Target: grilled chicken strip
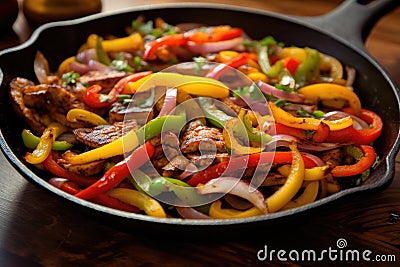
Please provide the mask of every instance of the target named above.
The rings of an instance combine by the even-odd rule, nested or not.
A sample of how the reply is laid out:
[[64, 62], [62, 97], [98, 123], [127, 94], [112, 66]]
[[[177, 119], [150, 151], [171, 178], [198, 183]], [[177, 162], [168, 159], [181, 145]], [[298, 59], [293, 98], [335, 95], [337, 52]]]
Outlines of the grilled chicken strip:
[[153, 109], [150, 107], [144, 108], [131, 106], [116, 102], [112, 106], [111, 110], [109, 112], [109, 117], [110, 123], [119, 122], [117, 121], [122, 121], [125, 119], [129, 119], [133, 118], [137, 120], [138, 124], [143, 125], [153, 118], [154, 114]]
[[188, 127], [182, 138], [181, 145], [181, 149], [182, 153], [186, 153], [195, 152], [200, 150], [205, 151], [213, 151], [217, 150], [219, 152], [226, 152], [225, 145], [223, 138], [222, 131], [217, 128], [213, 128], [199, 124], [198, 122], [192, 122]]
[[85, 85], [89, 85], [90, 86], [96, 84], [100, 85], [103, 88], [112, 88], [120, 79], [125, 77], [127, 74], [123, 72], [112, 70], [108, 71], [90, 71], [86, 73], [79, 78], [79, 82]]
[[75, 95], [65, 88], [55, 84], [43, 84], [35, 85], [33, 82], [23, 78], [14, 78], [10, 84], [10, 94], [14, 108], [19, 115], [26, 121], [36, 134], [41, 134], [45, 127], [46, 121], [53, 120], [72, 128], [84, 127], [85, 125], [80, 122], [70, 122], [66, 120], [66, 115], [69, 110], [75, 108], [84, 108], [84, 104], [80, 100], [75, 97]]
[[43, 117], [42, 117], [33, 109], [25, 105], [24, 98], [24, 88], [35, 86], [33, 82], [24, 78], [16, 78], [11, 81], [10, 86], [10, 95], [11, 101], [13, 108], [18, 115], [25, 121], [36, 134], [40, 135], [43, 131], [45, 129], [45, 125], [43, 121]]
[[135, 119], [123, 122], [117, 122], [111, 125], [104, 125], [98, 126], [91, 128], [80, 128], [73, 130], [73, 132], [78, 140], [86, 145], [90, 147], [96, 148], [102, 146], [115, 140], [121, 137], [126, 134], [131, 130], [138, 130], [138, 125]]
[[62, 164], [64, 168], [71, 172], [75, 173], [79, 175], [88, 176], [95, 175], [101, 173], [103, 170], [104, 164], [105, 164], [107, 160], [99, 160], [97, 161], [91, 162], [84, 164]]

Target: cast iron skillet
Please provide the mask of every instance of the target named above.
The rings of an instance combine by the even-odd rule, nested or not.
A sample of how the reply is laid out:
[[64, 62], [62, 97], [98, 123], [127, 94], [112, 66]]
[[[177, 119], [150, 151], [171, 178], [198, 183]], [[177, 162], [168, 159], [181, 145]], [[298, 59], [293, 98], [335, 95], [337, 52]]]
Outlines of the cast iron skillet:
[[[50, 23], [38, 28], [27, 42], [17, 47], [0, 52], [1, 81], [0, 111], [0, 121], [1, 131], [0, 142], [4, 153], [13, 166], [26, 178], [69, 203], [73, 203], [79, 209], [100, 217], [107, 222], [137, 231], [138, 227], [144, 231], [172, 232], [200, 234], [218, 231], [219, 234], [229, 233], [233, 230], [240, 231], [252, 230], [308, 213], [316, 208], [351, 194], [374, 189], [379, 189], [390, 182], [394, 175], [394, 161], [399, 148], [399, 90], [381, 66], [369, 55], [364, 46], [364, 42], [370, 30], [380, 17], [392, 10], [400, 3], [398, 0], [380, 0], [371, 5], [364, 5], [355, 0], [348, 0], [332, 12], [324, 16], [309, 18], [291, 17], [253, 9], [223, 5], [192, 3], [143, 6], [114, 12], [95, 15], [71, 21]], [[242, 219], [201, 221], [197, 220], [161, 219], [117, 211], [75, 198], [49, 185], [45, 180], [46, 176], [24, 163], [22, 157], [26, 151], [21, 141], [20, 134], [24, 126], [22, 120], [13, 112], [8, 97], [9, 83], [16, 75], [36, 81], [33, 69], [34, 56], [37, 50], [41, 50], [49, 60], [51, 69], [56, 69], [62, 60], [74, 54], [89, 34], [94, 33], [101, 35], [110, 34], [124, 36], [124, 27], [139, 15], [144, 15], [148, 19], [161, 17], [170, 23], [193, 22], [206, 23], [210, 25], [227, 24], [243, 28], [253, 39], [260, 39], [269, 34], [288, 45], [307, 46], [315, 48], [322, 52], [340, 59], [344, 63], [357, 69], [357, 77], [354, 86], [365, 108], [375, 110], [384, 120], [384, 128], [381, 136], [376, 142], [376, 150], [382, 160], [366, 183], [356, 188], [348, 189], [304, 207], [268, 215]]]

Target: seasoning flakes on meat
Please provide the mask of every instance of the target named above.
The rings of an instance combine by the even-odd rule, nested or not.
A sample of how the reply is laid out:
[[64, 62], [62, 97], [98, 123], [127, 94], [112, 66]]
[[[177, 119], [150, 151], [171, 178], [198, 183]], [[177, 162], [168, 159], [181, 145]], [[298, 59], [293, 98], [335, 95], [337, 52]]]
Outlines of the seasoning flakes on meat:
[[113, 141], [126, 134], [131, 130], [135, 130], [138, 129], [137, 121], [133, 120], [122, 122], [117, 122], [111, 125], [103, 125], [97, 126], [93, 128], [80, 128], [73, 131], [77, 139], [88, 146], [94, 148], [102, 146]]
[[221, 129], [205, 126], [195, 122], [190, 124], [188, 128], [184, 134], [182, 138], [181, 145], [181, 149], [182, 153], [187, 153], [199, 151], [199, 150], [210, 151], [226, 152]]
[[80, 77], [79, 80], [80, 83], [91, 86], [96, 84], [101, 86], [103, 88], [112, 88], [120, 79], [125, 77], [127, 73], [123, 72], [111, 70], [110, 70], [108, 71], [92, 71], [88, 72]]

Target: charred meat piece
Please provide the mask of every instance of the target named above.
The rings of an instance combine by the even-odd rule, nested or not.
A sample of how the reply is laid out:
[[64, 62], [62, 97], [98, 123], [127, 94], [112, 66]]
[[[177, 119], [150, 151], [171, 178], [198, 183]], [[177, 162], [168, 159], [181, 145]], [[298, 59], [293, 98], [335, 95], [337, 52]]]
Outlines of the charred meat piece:
[[162, 168], [163, 170], [176, 171], [181, 171], [185, 170], [187, 165], [191, 163], [190, 162], [188, 159], [181, 155], [177, 155], [179, 156], [174, 157], [171, 161]]
[[81, 142], [85, 144], [90, 147], [96, 148], [102, 146], [115, 140], [121, 137], [126, 134], [131, 130], [135, 130], [138, 129], [137, 121], [133, 120], [122, 122], [117, 122], [111, 125], [104, 125], [98, 126], [91, 128], [80, 128], [73, 131], [77, 139]]
[[90, 86], [96, 84], [100, 85], [103, 88], [112, 88], [120, 79], [125, 77], [127, 74], [123, 72], [112, 70], [109, 71], [92, 71], [88, 72], [80, 77], [79, 80], [80, 83]]
[[334, 166], [341, 165], [342, 163], [343, 154], [340, 148], [337, 148], [323, 152], [319, 155], [322, 160], [328, 164], [330, 164]]
[[218, 108], [222, 110], [226, 113], [230, 115], [234, 116], [240, 113], [241, 107], [233, 102], [232, 99], [228, 98], [226, 98], [222, 100], [222, 103], [217, 103]]
[[24, 102], [27, 106], [36, 108], [40, 109], [49, 106], [55, 107], [60, 112], [65, 113], [69, 110], [73, 108], [82, 108], [84, 107], [83, 103], [78, 100], [74, 95], [64, 88], [54, 84], [50, 85], [44, 84], [40, 84], [40, 85], [24, 87], [23, 92], [23, 96]]
[[10, 86], [10, 95], [11, 101], [13, 108], [18, 115], [25, 121], [36, 134], [40, 135], [43, 131], [45, 129], [45, 125], [42, 121], [42, 117], [33, 109], [25, 105], [24, 98], [24, 94], [23, 92], [25, 88], [30, 87], [35, 85], [32, 81], [22, 78], [16, 78], [11, 81]]
[[201, 125], [195, 122], [190, 124], [188, 128], [184, 134], [182, 138], [181, 145], [181, 152], [186, 153], [195, 152], [200, 150], [203, 151], [211, 151], [226, 152], [225, 145], [223, 138], [222, 131], [219, 129]]
[[91, 162], [84, 164], [74, 164], [76, 165], [70, 164], [63, 164], [63, 167], [69, 171], [78, 174], [78, 175], [89, 176], [101, 173], [103, 170], [104, 165], [106, 162], [106, 160], [99, 160], [97, 161]]
[[12, 100], [13, 106], [17, 113], [21, 115], [33, 130], [37, 134], [41, 134], [45, 127], [44, 121], [54, 120], [69, 127], [76, 128], [85, 126], [83, 123], [77, 122], [70, 122], [66, 120], [66, 115], [69, 110], [75, 108], [84, 108], [84, 104], [72, 93], [67, 89], [55, 84], [44, 84], [36, 85], [31, 81], [21, 78], [15, 78], [10, 84], [10, 95]]
[[198, 167], [202, 167], [207, 166], [214, 163], [219, 163], [230, 160], [230, 157], [228, 153], [221, 153], [213, 154], [215, 153], [206, 154], [208, 153], [203, 154], [195, 153], [187, 153], [185, 156], [194, 164]]
[[122, 104], [122, 103], [117, 102], [112, 105], [111, 111], [110, 109], [109, 113], [109, 117], [110, 123], [119, 122], [128, 119], [128, 120], [133, 119], [137, 121], [139, 125], [144, 125], [147, 121], [152, 119], [154, 115], [153, 109], [150, 107], [143, 108], [127, 105]]

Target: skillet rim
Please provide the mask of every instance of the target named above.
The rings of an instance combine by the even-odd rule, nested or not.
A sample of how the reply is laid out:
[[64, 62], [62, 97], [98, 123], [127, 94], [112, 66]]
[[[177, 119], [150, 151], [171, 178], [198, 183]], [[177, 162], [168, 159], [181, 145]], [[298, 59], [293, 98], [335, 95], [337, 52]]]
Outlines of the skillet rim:
[[[243, 224], [255, 222], [273, 221], [304, 212], [324, 205], [353, 194], [369, 190], [377, 189], [389, 183], [394, 175], [394, 161], [400, 147], [400, 133], [398, 133], [393, 146], [389, 151], [387, 156], [383, 163], [385, 163], [385, 172], [382, 174], [383, 178], [374, 183], [347, 189], [307, 205], [295, 209], [254, 217], [235, 219], [221, 219], [205, 220], [170, 218], [155, 218], [147, 215], [135, 214], [116, 210], [96, 204], [77, 198], [54, 187], [28, 168], [13, 152], [4, 138], [2, 130], [0, 128], [0, 145], [6, 157], [22, 176], [62, 198], [72, 202], [84, 208], [88, 208], [98, 212], [112, 215], [124, 219], [143, 222], [160, 223], [170, 225], [199, 226], [210, 226]], [[379, 74], [381, 74], [386, 81], [396, 97], [398, 111], [400, 108], [400, 101], [399, 90], [388, 73], [383, 68], [367, 51], [359, 48], [334, 33], [328, 32], [312, 24], [312, 22], [306, 19], [310, 17], [298, 17], [276, 13], [269, 11], [246, 7], [224, 4], [208, 3], [189, 2], [185, 3], [171, 3], [147, 5], [125, 8], [117, 10], [100, 13], [77, 19], [46, 23], [35, 30], [27, 41], [20, 45], [0, 51], [0, 56], [10, 53], [22, 50], [31, 46], [40, 38], [40, 34], [48, 29], [56, 27], [66, 27], [115, 15], [134, 12], [159, 10], [164, 9], [202, 8], [211, 9], [225, 10], [250, 14], [257, 14], [294, 23], [311, 29], [319, 34], [326, 35], [345, 46], [369, 62]], [[0, 67], [0, 84], [3, 79], [3, 73]]]

